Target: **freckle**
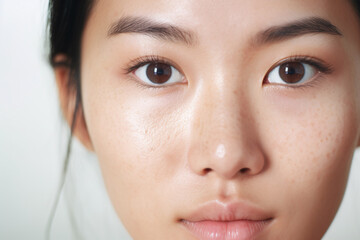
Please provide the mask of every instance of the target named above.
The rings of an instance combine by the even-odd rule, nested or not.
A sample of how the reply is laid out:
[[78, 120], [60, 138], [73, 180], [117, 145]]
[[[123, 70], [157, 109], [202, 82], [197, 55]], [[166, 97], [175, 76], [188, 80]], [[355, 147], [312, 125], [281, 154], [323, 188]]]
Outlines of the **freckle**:
[[322, 135], [322, 131], [318, 131], [317, 135], [318, 133], [318, 137], [321, 137]]

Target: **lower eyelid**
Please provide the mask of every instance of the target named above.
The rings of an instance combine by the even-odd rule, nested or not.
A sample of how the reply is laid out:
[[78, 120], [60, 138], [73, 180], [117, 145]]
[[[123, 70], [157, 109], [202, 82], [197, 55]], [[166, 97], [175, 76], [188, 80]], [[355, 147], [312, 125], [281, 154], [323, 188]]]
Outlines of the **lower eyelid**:
[[272, 87], [276, 87], [286, 89], [295, 91], [296, 90], [304, 90], [318, 86], [322, 81], [326, 79], [326, 75], [325, 74], [321, 72], [317, 72], [312, 79], [302, 84], [296, 84], [292, 85], [284, 84], [265, 84]]

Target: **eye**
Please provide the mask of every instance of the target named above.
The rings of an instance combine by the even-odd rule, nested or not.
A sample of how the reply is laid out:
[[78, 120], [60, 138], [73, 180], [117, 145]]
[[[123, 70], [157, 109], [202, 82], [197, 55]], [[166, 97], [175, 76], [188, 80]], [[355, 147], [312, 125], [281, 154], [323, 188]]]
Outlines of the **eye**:
[[293, 62], [289, 62], [281, 63], [283, 64], [277, 66], [272, 70], [270, 72], [267, 77], [267, 83], [273, 83], [287, 85], [296, 85], [301, 84], [306, 82], [312, 78], [318, 73], [318, 69], [315, 67], [307, 63], [305, 63], [298, 61], [291, 61]]
[[168, 64], [159, 62], [154, 62], [150, 63], [145, 64], [147, 65], [142, 66], [135, 70], [134, 74], [142, 81], [146, 84], [152, 86], [164, 86], [169, 85], [175, 83], [182, 82], [184, 77], [183, 76], [176, 68]]

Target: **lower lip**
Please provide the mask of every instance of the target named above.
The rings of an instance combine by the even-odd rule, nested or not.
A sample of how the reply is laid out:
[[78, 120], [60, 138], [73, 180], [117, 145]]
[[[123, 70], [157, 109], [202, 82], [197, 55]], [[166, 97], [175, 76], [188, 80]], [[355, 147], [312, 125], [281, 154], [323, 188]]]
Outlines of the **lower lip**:
[[200, 240], [248, 240], [252, 239], [261, 232], [268, 224], [272, 220], [268, 220], [256, 221], [245, 220], [233, 221], [203, 221], [195, 222], [183, 221], [184, 225]]

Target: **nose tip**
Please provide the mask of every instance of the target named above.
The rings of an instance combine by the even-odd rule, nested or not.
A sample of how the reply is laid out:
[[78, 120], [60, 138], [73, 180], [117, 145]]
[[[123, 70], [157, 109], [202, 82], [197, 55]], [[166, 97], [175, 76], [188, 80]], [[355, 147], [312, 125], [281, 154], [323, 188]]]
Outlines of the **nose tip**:
[[218, 144], [212, 153], [208, 154], [204, 154], [200, 148], [192, 151], [191, 155], [192, 161], [190, 161], [191, 168], [198, 174], [203, 176], [211, 173], [215, 174], [220, 177], [226, 179], [230, 179], [234, 178], [239, 175], [246, 176], [253, 176], [261, 173], [265, 166], [265, 159], [259, 147], [255, 146], [250, 146], [244, 147], [238, 146], [235, 148], [231, 149], [231, 146], [223, 144]]

